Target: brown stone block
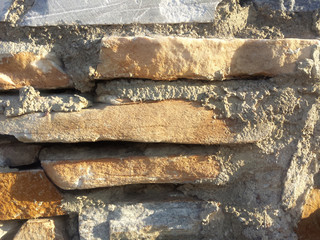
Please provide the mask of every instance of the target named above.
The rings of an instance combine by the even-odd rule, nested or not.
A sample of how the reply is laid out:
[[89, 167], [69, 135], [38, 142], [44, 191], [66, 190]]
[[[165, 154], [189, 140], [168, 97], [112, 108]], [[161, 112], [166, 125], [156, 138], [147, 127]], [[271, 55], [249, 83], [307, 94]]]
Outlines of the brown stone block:
[[78, 142], [112, 140], [143, 142], [157, 142], [178, 143], [201, 144], [244, 143], [256, 142], [266, 137], [272, 128], [271, 124], [263, 123], [256, 123], [249, 126], [235, 120], [227, 119], [215, 119], [216, 116], [213, 110], [207, 110], [198, 103], [193, 102], [175, 101], [164, 101], [162, 102], [133, 104], [125, 105], [102, 105], [93, 109], [85, 109], [79, 112], [61, 113], [51, 113], [46, 115], [35, 113], [13, 118], [6, 118], [0, 115], [0, 134], [12, 135], [21, 141], [28, 142]]
[[34, 170], [30, 171], [22, 171], [16, 172], [0, 173], [0, 220], [21, 219], [55, 216], [64, 214], [60, 206], [62, 197], [58, 190], [56, 188], [48, 179], [42, 170]]
[[56, 57], [49, 57], [46, 55], [37, 55], [33, 53], [29, 52], [19, 52], [21, 53], [9, 54], [2, 56], [0, 55], [1, 60], [0, 65], [0, 90], [18, 89], [24, 86], [32, 86], [36, 88], [45, 89], [65, 88], [71, 86], [70, 77], [58, 66]]
[[[57, 159], [53, 153], [46, 154], [41, 157], [42, 166], [49, 177], [60, 188], [68, 190], [73, 189], [85, 189], [133, 184], [158, 183], [185, 183], [206, 180], [211, 180], [216, 178], [220, 171], [220, 166], [218, 161], [211, 155], [190, 155], [186, 154], [176, 155], [165, 154], [171, 149], [168, 145], [167, 147], [150, 150], [147, 149], [143, 152], [153, 152], [154, 156], [147, 156], [142, 153], [137, 155], [133, 153], [117, 157], [108, 155], [108, 148], [104, 150], [103, 149], [97, 150], [104, 153], [105, 157], [100, 155], [98, 159], [96, 159], [88, 153], [84, 153], [83, 156], [73, 156], [72, 152], [77, 151], [84, 152], [80, 149], [70, 149], [68, 153], [62, 150], [66, 154], [65, 158]], [[58, 160], [50, 161], [45, 158], [53, 158]], [[72, 157], [78, 160], [64, 160]], [[158, 152], [163, 153], [157, 156]], [[58, 152], [59, 148], [55, 150]]]
[[218, 80], [243, 77], [257, 77], [266, 76], [270, 77], [282, 74], [293, 74], [297, 73], [297, 64], [308, 59], [315, 60], [313, 56], [314, 49], [319, 45], [319, 40], [287, 39], [278, 40], [242, 39], [223, 40], [221, 39], [200, 39], [177, 37], [159, 37], [155, 38], [145, 37], [105, 37], [102, 41], [102, 46], [100, 54], [100, 63], [97, 67], [96, 78], [101, 79], [126, 78], [142, 78], [156, 80], [173, 80], [181, 78], [191, 79]]

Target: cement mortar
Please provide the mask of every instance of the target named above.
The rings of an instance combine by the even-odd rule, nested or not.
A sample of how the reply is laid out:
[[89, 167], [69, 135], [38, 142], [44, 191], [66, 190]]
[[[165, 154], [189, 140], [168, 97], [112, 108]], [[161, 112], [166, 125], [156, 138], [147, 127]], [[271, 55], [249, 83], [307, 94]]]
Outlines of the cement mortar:
[[53, 96], [40, 96], [40, 92], [36, 90], [32, 87], [22, 87], [19, 92], [19, 97], [12, 97], [0, 96], [0, 105], [2, 104], [3, 109], [2, 111], [6, 117], [12, 117], [35, 112], [43, 112], [47, 113], [54, 112], [64, 112], [79, 111], [84, 108], [91, 106], [91, 102], [84, 97], [76, 94], [56, 94]]

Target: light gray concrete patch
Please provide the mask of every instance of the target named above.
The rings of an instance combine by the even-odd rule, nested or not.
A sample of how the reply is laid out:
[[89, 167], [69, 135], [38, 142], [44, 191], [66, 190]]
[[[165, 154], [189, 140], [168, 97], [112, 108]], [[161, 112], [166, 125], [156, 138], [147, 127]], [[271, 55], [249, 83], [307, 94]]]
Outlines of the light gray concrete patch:
[[1, 0], [0, 3], [0, 22], [5, 20], [7, 14], [9, 9], [12, 2], [12, 0]]
[[88, 207], [82, 210], [79, 216], [79, 225], [80, 239], [98, 239], [102, 240], [117, 239], [158, 239], [157, 237], [165, 239], [181, 239], [181, 237], [187, 237], [183, 239], [195, 239], [199, 236], [201, 229], [201, 222], [209, 214], [215, 213], [220, 209], [216, 203], [208, 204], [201, 202], [147, 202], [149, 203], [121, 204], [109, 204], [103, 207]]
[[192, 22], [208, 22], [213, 21], [216, 7], [221, 0], [160, 0], [107, 0], [62, 0], [58, 1], [54, 0], [36, 0], [33, 6], [24, 17], [22, 21], [21, 25], [38, 26], [46, 25], [73, 24], [87, 25], [94, 24], [120, 24], [143, 23], [169, 23]]
[[277, 10], [295, 12], [301, 12], [312, 11], [316, 10], [320, 8], [320, 1], [318, 0], [254, 0], [254, 1], [258, 6], [269, 7], [272, 9]]

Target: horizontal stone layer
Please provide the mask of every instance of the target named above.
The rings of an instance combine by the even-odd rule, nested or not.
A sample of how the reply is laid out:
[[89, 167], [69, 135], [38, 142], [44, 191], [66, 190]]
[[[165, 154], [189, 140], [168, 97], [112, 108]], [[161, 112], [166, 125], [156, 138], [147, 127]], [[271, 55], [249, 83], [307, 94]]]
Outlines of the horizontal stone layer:
[[153, 0], [143, 1], [121, 0], [93, 0], [89, 1], [83, 0], [61, 0], [58, 2], [54, 0], [36, 0], [32, 7], [25, 15], [22, 20], [22, 25], [34, 26], [55, 25], [64, 25], [77, 24], [81, 25], [98, 24], [120, 24], [143, 23], [168, 23], [191, 22], [209, 22], [214, 20], [215, 11], [216, 7], [221, 0], [204, 0], [182, 1], [163, 1]]
[[46, 115], [35, 113], [13, 118], [6, 118], [0, 115], [0, 134], [12, 135], [21, 141], [26, 142], [82, 142], [91, 141], [114, 140], [145, 142], [159, 142], [178, 143], [201, 144], [244, 143], [256, 142], [266, 137], [271, 130], [272, 126], [262, 123], [254, 124], [250, 127], [236, 121], [228, 119], [214, 119], [216, 116], [212, 110], [207, 110], [199, 104], [194, 102], [172, 101], [165, 101], [161, 102], [135, 104], [116, 106], [108, 106], [104, 105], [98, 108], [92, 109], [85, 109], [79, 112], [63, 113], [50, 113]]
[[[36, 54], [31, 52], [18, 52], [14, 53], [9, 50], [5, 51], [4, 46], [0, 52], [0, 90], [18, 89], [24, 86], [32, 86], [36, 88], [46, 89], [65, 88], [70, 87], [71, 85], [70, 77], [65, 73], [59, 65], [60, 63], [58, 59], [54, 55], [50, 54], [50, 55], [43, 53]], [[12, 43], [10, 47], [13, 48], [16, 44]]]
[[61, 207], [61, 203], [62, 197], [56, 188], [48, 179], [42, 170], [34, 170], [30, 171], [24, 171], [14, 172], [0, 173], [0, 220], [25, 219], [63, 215], [64, 213]]
[[[137, 151], [138, 149], [129, 150], [125, 147], [111, 145], [93, 149], [87, 151], [87, 148], [68, 148], [59, 147], [43, 150], [40, 157], [42, 166], [49, 177], [56, 185], [65, 190], [78, 189], [85, 189], [132, 184], [157, 183], [183, 183], [194, 182], [198, 180], [211, 180], [216, 178], [220, 171], [220, 165], [214, 156], [198, 153], [197, 155], [190, 153], [186, 153], [184, 148], [178, 155], [179, 150], [177, 147], [163, 146], [148, 147], [141, 151]], [[100, 154], [92, 154], [94, 150]], [[120, 155], [113, 154], [116, 150]]]
[[314, 50], [319, 44], [318, 40], [285, 39], [281, 40], [263, 40], [241, 39], [224, 40], [220, 39], [198, 39], [178, 37], [159, 37], [155, 38], [147, 37], [105, 37], [102, 41], [102, 45], [100, 55], [100, 62], [97, 67], [96, 74], [96, 79], [131, 78], [140, 78], [156, 80], [173, 80], [181, 78], [191, 79], [218, 80], [251, 76], [252, 77], [266, 76], [270, 77], [283, 74], [296, 74], [298, 64], [309, 59], [313, 59], [313, 54]]

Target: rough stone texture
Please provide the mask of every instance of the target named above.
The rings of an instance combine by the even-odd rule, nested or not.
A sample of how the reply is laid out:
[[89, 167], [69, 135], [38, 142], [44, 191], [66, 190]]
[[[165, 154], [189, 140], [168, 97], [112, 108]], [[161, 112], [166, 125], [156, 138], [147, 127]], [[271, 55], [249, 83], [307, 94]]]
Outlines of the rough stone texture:
[[79, 111], [84, 108], [91, 106], [91, 102], [86, 99], [86, 98], [76, 94], [57, 94], [49, 96], [40, 96], [40, 92], [36, 90], [32, 87], [22, 87], [19, 92], [19, 97], [14, 98], [12, 96], [8, 98], [5, 95], [1, 96], [0, 94], [0, 106], [2, 102], [4, 115], [7, 117], [17, 116], [29, 113], [38, 112], [64, 112]]
[[24, 86], [32, 86], [38, 88], [45, 89], [66, 88], [71, 86], [70, 77], [65, 73], [61, 67], [61, 61], [56, 57], [54, 53], [49, 53], [43, 49], [37, 53], [27, 51], [23, 51], [23, 49], [19, 52], [22, 44], [18, 44], [9, 42], [0, 42], [0, 90], [18, 89]]
[[27, 165], [35, 163], [37, 160], [38, 155], [41, 148], [41, 146], [39, 145], [30, 144], [16, 143], [10, 143], [6, 144], [0, 144], [0, 167], [2, 166], [3, 167], [8, 166], [13, 167]]
[[84, 209], [79, 216], [79, 230], [81, 239], [97, 239], [101, 240], [120, 239], [148, 239], [152, 240], [159, 239], [197, 239], [201, 232], [201, 221], [208, 217], [213, 219], [219, 211], [219, 207], [216, 203], [192, 202], [168, 202], [151, 202], [131, 204], [130, 203], [114, 204], [110, 204], [104, 207], [88, 207]]
[[65, 214], [60, 207], [62, 197], [55, 187], [47, 178], [42, 170], [33, 170], [29, 171], [24, 171], [5, 173], [0, 173], [0, 220], [23, 219], [54, 216]]
[[33, 6], [22, 19], [22, 25], [36, 26], [66, 24], [78, 24], [82, 25], [97, 24], [119, 24], [142, 23], [168, 23], [191, 22], [209, 22], [214, 20], [215, 8], [221, 0], [199, 0], [195, 1], [185, 0], [180, 1], [164, 0], [159, 1], [155, 0], [141, 0], [137, 1], [125, 0], [126, 1], [114, 0], [107, 1], [101, 0], [88, 1], [82, 0], [60, 0], [59, 3], [54, 0], [36, 0]]
[[2, 0], [0, 3], [0, 22], [3, 21], [4, 21], [9, 9], [12, 2], [12, 0]]
[[145, 37], [105, 37], [102, 41], [102, 46], [100, 54], [100, 62], [97, 67], [95, 78], [102, 79], [125, 78], [142, 78], [156, 80], [174, 80], [179, 78], [213, 80], [219, 80], [240, 77], [260, 77], [265, 76], [270, 77], [283, 74], [297, 74], [297, 69], [299, 65], [309, 65], [312, 70], [316, 60], [318, 65], [318, 60], [314, 53], [319, 45], [319, 41], [315, 40], [286, 39], [284, 40], [259, 40], [237, 39], [230, 40], [212, 39], [199, 39], [175, 37], [159, 37], [155, 38]]
[[0, 224], [0, 239], [2, 240], [6, 240], [13, 239], [14, 236], [18, 231], [23, 223], [24, 222], [18, 221], [14, 221], [14, 220], [12, 221], [1, 221]]
[[295, 12], [305, 12], [317, 10], [320, 8], [320, 2], [317, 0], [254, 0], [252, 1], [260, 7], [270, 7], [271, 9], [284, 11]]
[[24, 223], [21, 228], [18, 232], [13, 239], [14, 240], [66, 240], [68, 239], [62, 226], [61, 221], [59, 222], [60, 219], [32, 219]]
[[219, 162], [212, 156], [204, 153], [193, 154], [191, 149], [187, 153], [182, 146], [180, 152], [178, 147], [170, 146], [166, 145], [162, 146], [145, 147], [145, 149], [138, 149], [123, 147], [112, 145], [91, 149], [87, 147], [80, 148], [62, 147], [44, 149], [40, 155], [41, 164], [49, 178], [59, 187], [66, 190], [75, 189], [88, 189], [92, 188], [116, 186], [130, 184], [157, 183], [185, 183], [199, 181], [212, 180], [216, 178], [220, 171]]
[[313, 189], [308, 195], [306, 199], [305, 205], [303, 206], [302, 217], [301, 215], [301, 220], [298, 224], [296, 233], [297, 232], [299, 239], [304, 240], [315, 240], [319, 238], [320, 234], [320, 189]]
[[237, 143], [245, 143], [254, 142], [266, 137], [272, 128], [272, 124], [267, 126], [262, 123], [255, 124], [255, 128], [248, 129], [245, 125], [234, 120], [222, 119], [214, 119], [215, 115], [212, 110], [207, 110], [196, 103], [177, 101], [165, 101], [156, 103], [147, 103], [118, 106], [101, 106], [94, 109], [85, 109], [80, 112], [64, 113], [51, 113], [46, 116], [36, 113], [22, 116], [11, 119], [0, 116], [0, 134], [12, 135], [21, 141], [26, 142], [76, 142], [110, 140], [115, 140], [149, 142], [162, 142], [181, 143], [204, 144]]

